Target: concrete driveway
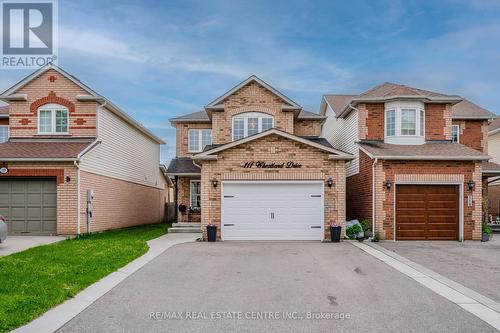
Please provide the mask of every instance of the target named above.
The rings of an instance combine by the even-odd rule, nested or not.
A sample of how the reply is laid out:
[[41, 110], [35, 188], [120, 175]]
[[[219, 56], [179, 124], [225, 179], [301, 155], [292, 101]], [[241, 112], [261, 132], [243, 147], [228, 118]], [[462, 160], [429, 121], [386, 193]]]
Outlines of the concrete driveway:
[[190, 243], [174, 246], [121, 283], [64, 326], [59, 332], [158, 332], [162, 331], [189, 332], [288, 332], [292, 331], [309, 332], [353, 331], [362, 332], [412, 331], [419, 332], [495, 332], [493, 328], [471, 314], [348, 243], [335, 244], [314, 242], [223, 242], [219, 243]]
[[380, 242], [379, 245], [423, 266], [432, 270], [448, 278], [480, 293], [500, 303], [500, 235], [494, 235], [494, 238], [489, 242], [484, 243], [472, 241], [458, 242]]
[[4, 243], [0, 243], [0, 256], [4, 256], [9, 255], [13, 253], [20, 252], [33, 247], [54, 243], [65, 239], [65, 237], [57, 236], [8, 236]]

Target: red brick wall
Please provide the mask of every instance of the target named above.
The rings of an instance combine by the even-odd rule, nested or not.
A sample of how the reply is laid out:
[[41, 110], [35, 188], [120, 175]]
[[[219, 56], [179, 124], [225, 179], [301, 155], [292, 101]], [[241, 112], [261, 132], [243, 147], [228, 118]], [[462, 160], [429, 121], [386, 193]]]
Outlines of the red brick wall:
[[[49, 70], [20, 89], [15, 93], [22, 94], [27, 94], [27, 101], [14, 101], [10, 103], [10, 137], [28, 137], [37, 135], [38, 129], [38, 115], [37, 108], [48, 103], [57, 103], [69, 106], [69, 132], [72, 137], [96, 137], [96, 112], [98, 104], [95, 102], [80, 102], [76, 100], [76, 95], [89, 95], [83, 89], [53, 70]], [[53, 82], [49, 79], [52, 77], [56, 78]]]
[[427, 103], [429, 104], [425, 104], [425, 136], [426, 140], [449, 140], [445, 132], [445, 128], [447, 128], [447, 108], [446, 104], [431, 104]]
[[460, 125], [460, 132], [459, 143], [463, 144], [472, 148], [483, 152], [487, 152], [488, 133], [488, 125], [486, 120], [462, 120], [458, 121], [453, 121], [454, 125]]
[[500, 216], [500, 185], [490, 185], [488, 188], [488, 203], [489, 215], [492, 215], [495, 220], [497, 216]]
[[[395, 174], [414, 175], [434, 175], [438, 174], [447, 175], [464, 175], [464, 197], [462, 198], [464, 203], [464, 237], [466, 240], [475, 239], [480, 239], [480, 233], [476, 232], [481, 228], [482, 202], [482, 195], [481, 168], [473, 162], [466, 161], [462, 162], [432, 161], [423, 161], [419, 162], [415, 161], [382, 161], [384, 175], [380, 179], [381, 183], [376, 185], [383, 187], [383, 179], [390, 179], [394, 184]], [[383, 208], [385, 217], [380, 218], [377, 214], [377, 224], [379, 227], [382, 223], [384, 233], [383, 238], [392, 240], [394, 236], [393, 232], [394, 220], [394, 185], [389, 192], [384, 188], [385, 198], [377, 198], [377, 200], [383, 200]], [[476, 188], [473, 194], [467, 189], [467, 182], [472, 179], [476, 182]], [[472, 194], [474, 199], [472, 207], [467, 207], [467, 196]]]
[[360, 220], [367, 219], [372, 219], [372, 161], [364, 152], [360, 151], [359, 154], [359, 173], [355, 175], [348, 177], [346, 181], [347, 196], [347, 209], [346, 214], [348, 220], [356, 219]]
[[367, 103], [366, 106], [367, 115], [366, 119], [366, 123], [367, 131], [366, 140], [384, 140], [384, 135], [385, 113], [385, 108], [384, 103]]
[[93, 222], [91, 228], [93, 232], [145, 224], [158, 223], [164, 222], [166, 190], [150, 187], [87, 172], [81, 171], [80, 176], [81, 183], [80, 188], [81, 192], [80, 205], [81, 232], [86, 232], [86, 226], [87, 190], [90, 189], [94, 190], [94, 213]]

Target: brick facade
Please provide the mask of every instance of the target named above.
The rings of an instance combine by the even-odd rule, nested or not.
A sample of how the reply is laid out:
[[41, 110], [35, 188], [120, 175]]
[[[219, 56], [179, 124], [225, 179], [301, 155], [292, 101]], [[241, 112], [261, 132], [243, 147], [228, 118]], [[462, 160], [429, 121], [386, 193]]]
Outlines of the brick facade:
[[321, 121], [315, 120], [303, 120], [299, 121], [295, 121], [294, 126], [294, 130], [293, 134], [299, 136], [320, 136], [321, 132]]
[[451, 140], [451, 109], [449, 105], [443, 104], [431, 104], [427, 103], [429, 104], [425, 104], [425, 138], [427, 141], [438, 140]]
[[191, 206], [190, 197], [191, 184], [191, 180], [198, 180], [201, 178], [183, 177], [179, 177], [177, 182], [178, 196], [178, 205], [185, 205], [188, 209], [186, 212], [178, 211], [178, 217], [177, 222], [200, 222], [202, 216], [198, 213], [189, 212], [189, 207]]
[[[80, 102], [76, 100], [76, 95], [89, 95], [87, 92], [54, 70], [48, 70], [36, 79], [30, 82], [16, 92], [18, 94], [27, 94], [27, 101], [14, 101], [10, 102], [10, 138], [38, 136], [38, 108], [49, 103], [55, 103], [60, 104], [68, 108], [69, 112], [68, 126], [69, 133], [68, 137], [74, 138], [79, 137], [94, 137], [97, 135], [96, 124], [96, 112], [98, 105], [96, 102]], [[49, 80], [53, 76], [55, 80]]]
[[368, 219], [372, 220], [372, 190], [373, 192], [372, 183], [372, 165], [373, 161], [364, 152], [360, 151], [359, 156], [359, 173], [349, 177], [346, 180], [346, 184], [347, 192], [346, 196], [347, 200], [346, 204], [347, 208], [346, 214], [348, 220], [356, 219], [360, 220]]
[[[221, 182], [228, 180], [318, 180], [326, 181], [330, 177], [334, 179], [335, 185], [331, 188], [325, 185], [324, 189], [325, 215], [324, 219], [325, 227], [325, 239], [329, 237], [329, 231], [328, 224], [334, 222], [344, 226], [345, 220], [345, 161], [328, 160], [328, 153], [312, 147], [275, 135], [270, 135], [237, 146], [218, 153], [218, 161], [204, 161], [202, 169], [202, 222], [203, 238], [206, 239], [206, 225], [213, 223], [218, 226], [218, 237], [220, 237], [221, 209], [221, 186], [213, 187], [210, 180], [215, 177]], [[244, 162], [250, 157], [254, 160], [270, 160], [278, 162], [287, 162], [291, 160], [301, 164], [302, 168], [290, 172], [283, 169], [254, 169], [250, 170], [243, 168]]]
[[453, 125], [460, 125], [459, 136], [459, 143], [463, 144], [477, 150], [484, 152], [488, 152], [488, 124], [487, 120], [454, 120]]
[[175, 125], [176, 131], [176, 157], [187, 157], [195, 155], [192, 153], [188, 152], [188, 133], [189, 129], [211, 129], [211, 124], [203, 123], [178, 123]]
[[86, 212], [87, 206], [87, 190], [94, 190], [93, 219], [90, 231], [94, 232], [145, 224], [160, 223], [165, 221], [165, 205], [167, 192], [163, 189], [146, 186], [118, 179], [81, 171], [80, 174], [80, 194], [80, 214], [81, 232], [86, 232], [87, 218]]

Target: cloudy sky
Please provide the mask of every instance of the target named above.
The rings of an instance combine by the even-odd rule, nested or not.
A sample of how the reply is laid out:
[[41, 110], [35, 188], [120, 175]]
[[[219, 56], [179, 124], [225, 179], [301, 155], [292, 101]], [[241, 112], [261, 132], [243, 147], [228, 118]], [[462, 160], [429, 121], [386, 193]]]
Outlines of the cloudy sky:
[[[203, 106], [250, 75], [255, 74], [282, 91], [307, 109], [317, 111], [323, 93], [358, 93], [382, 82], [389, 81], [447, 93], [459, 94], [496, 113], [500, 113], [500, 0], [453, 0], [301, 1], [232, 0], [170, 1], [79, 1], [59, 0], [59, 66], [76, 76], [92, 88], [107, 97], [165, 140], [164, 163], [175, 154], [175, 134], [167, 119], [172, 117], [201, 110]], [[25, 70], [2, 70], [0, 74], [0, 90], [4, 90], [29, 73]]]

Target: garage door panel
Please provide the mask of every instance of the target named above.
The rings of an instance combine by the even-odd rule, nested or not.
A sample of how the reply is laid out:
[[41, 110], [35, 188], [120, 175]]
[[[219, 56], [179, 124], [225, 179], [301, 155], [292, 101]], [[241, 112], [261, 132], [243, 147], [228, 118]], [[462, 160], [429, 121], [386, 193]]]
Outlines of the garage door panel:
[[8, 230], [10, 234], [16, 234], [25, 233], [41, 235], [56, 234], [56, 205], [57, 207], [56, 190], [57, 187], [55, 179], [31, 178], [2, 178], [0, 181], [0, 214], [7, 217]]
[[[458, 239], [459, 203], [459, 188], [455, 185], [396, 185], [396, 239], [403, 240], [441, 240]], [[420, 198], [423, 206], [417, 206], [414, 204], [416, 196]]]

